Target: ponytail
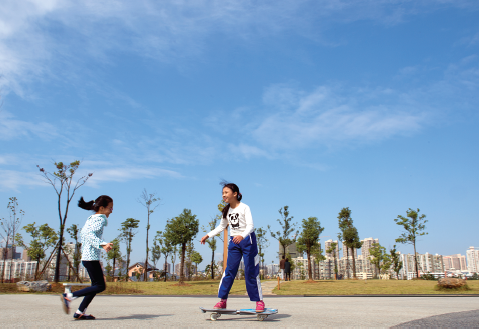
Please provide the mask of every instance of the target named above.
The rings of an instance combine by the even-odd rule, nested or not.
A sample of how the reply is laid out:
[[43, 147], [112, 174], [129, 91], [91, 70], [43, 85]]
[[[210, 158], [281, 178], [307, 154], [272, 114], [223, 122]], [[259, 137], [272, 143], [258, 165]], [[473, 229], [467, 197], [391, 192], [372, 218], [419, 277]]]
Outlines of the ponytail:
[[107, 207], [109, 203], [113, 202], [112, 198], [106, 195], [102, 195], [95, 200], [94, 200], [87, 202], [86, 203], [83, 197], [81, 197], [78, 203], [78, 206], [83, 209], [98, 212], [101, 206], [102, 207]]
[[[237, 200], [240, 201], [242, 200], [242, 195], [239, 190], [239, 188], [236, 184], [232, 183], [229, 183], [223, 180], [220, 184], [224, 189], [225, 187], [229, 188], [234, 194], [236, 191], [237, 195]], [[226, 219], [226, 217], [230, 208], [230, 204], [228, 204], [223, 208], [222, 212], [222, 216]]]

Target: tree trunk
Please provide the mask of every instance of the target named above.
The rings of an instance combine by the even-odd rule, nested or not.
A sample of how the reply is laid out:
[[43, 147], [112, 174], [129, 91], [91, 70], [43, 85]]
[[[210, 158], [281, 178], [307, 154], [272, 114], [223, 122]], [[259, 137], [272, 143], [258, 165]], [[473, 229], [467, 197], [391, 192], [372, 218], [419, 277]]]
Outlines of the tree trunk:
[[34, 281], [36, 281], [38, 277], [38, 273], [40, 265], [40, 258], [37, 258], [37, 260], [35, 272], [34, 277]]
[[182, 284], [184, 281], [184, 267], [185, 257], [186, 247], [186, 243], [183, 243], [182, 246], [182, 252], [180, 264], [180, 277], [179, 284]]
[[115, 270], [116, 258], [113, 258], [113, 264], [112, 273], [111, 278], [112, 276], [112, 282], [116, 281], [114, 280], [115, 276]]
[[307, 250], [308, 266], [308, 278], [309, 280], [313, 280], [312, 275], [311, 259], [310, 254], [310, 250]]
[[127, 272], [126, 276], [127, 276], [129, 280], [129, 277], [128, 273], [130, 262], [130, 257], [131, 247], [131, 243], [132, 237], [131, 239], [130, 233], [127, 239], [127, 247], [128, 245], [127, 252]]
[[60, 266], [61, 262], [62, 246], [63, 242], [64, 226], [62, 225], [60, 232], [60, 236], [58, 245], [58, 249], [56, 262], [55, 267], [54, 282], [57, 283], [61, 280], [59, 279], [60, 273]]
[[6, 259], [8, 255], [8, 248], [7, 250], [9, 239], [9, 235], [7, 235], [7, 241], [6, 239], [5, 247], [3, 251], [3, 263], [2, 276], [2, 280], [1, 278], [2, 283], [4, 283], [5, 271], [6, 263]]
[[346, 278], [349, 279], [349, 249], [346, 245], [346, 255], [347, 253], [346, 258], [347, 256], [346, 261]]
[[149, 224], [149, 213], [148, 215], [147, 231], [146, 238], [146, 250], [145, 267], [144, 279], [145, 283], [147, 281], [148, 271], [148, 252], [149, 254], [148, 242]]
[[419, 278], [419, 274], [417, 260], [417, 256], [415, 242], [414, 240], [413, 244], [414, 248], [414, 252], [415, 268], [417, 278]]
[[165, 255], [165, 259], [164, 270], [164, 282], [168, 281], [167, 280], [167, 255]]
[[355, 249], [351, 248], [352, 253], [353, 267], [353, 278], [356, 279], [357, 279], [356, 272], [356, 264], [354, 254], [354, 250]]
[[212, 254], [211, 269], [211, 279], [214, 280], [214, 252], [212, 249]]

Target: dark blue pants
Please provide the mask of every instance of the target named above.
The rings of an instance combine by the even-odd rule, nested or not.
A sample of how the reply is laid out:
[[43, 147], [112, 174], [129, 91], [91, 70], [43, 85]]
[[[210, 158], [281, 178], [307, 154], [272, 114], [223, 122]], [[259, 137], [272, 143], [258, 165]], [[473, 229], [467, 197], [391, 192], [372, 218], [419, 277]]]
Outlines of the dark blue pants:
[[72, 293], [74, 297], [79, 297], [84, 296], [83, 300], [80, 305], [79, 311], [84, 312], [91, 302], [97, 293], [104, 291], [106, 287], [102, 269], [99, 261], [82, 261], [83, 266], [85, 267], [88, 272], [89, 276], [91, 280], [91, 286]]
[[232, 241], [233, 237], [230, 237], [228, 248], [227, 266], [220, 283], [218, 294], [218, 297], [222, 299], [227, 299], [237, 273], [241, 259], [243, 258], [245, 269], [245, 280], [247, 291], [251, 301], [259, 301], [263, 299], [259, 272], [259, 258], [255, 233], [253, 232], [244, 239], [238, 244], [236, 244]]

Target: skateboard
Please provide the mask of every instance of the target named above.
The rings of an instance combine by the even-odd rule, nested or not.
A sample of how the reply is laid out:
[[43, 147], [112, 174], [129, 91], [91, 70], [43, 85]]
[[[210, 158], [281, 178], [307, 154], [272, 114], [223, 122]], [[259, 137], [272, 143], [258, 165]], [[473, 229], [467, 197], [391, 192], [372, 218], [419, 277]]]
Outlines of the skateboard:
[[272, 314], [278, 314], [278, 309], [266, 308], [262, 313], [257, 313], [255, 309], [242, 309], [238, 310], [232, 309], [207, 309], [200, 306], [200, 310], [204, 313], [211, 312], [210, 319], [215, 322], [222, 314], [237, 315], [256, 315], [258, 320], [262, 321]]

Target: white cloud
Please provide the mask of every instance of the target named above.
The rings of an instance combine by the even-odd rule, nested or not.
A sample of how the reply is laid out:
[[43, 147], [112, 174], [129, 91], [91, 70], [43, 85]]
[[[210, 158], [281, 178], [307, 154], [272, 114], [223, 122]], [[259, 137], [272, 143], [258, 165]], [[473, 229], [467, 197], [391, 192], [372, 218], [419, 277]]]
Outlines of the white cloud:
[[[426, 116], [426, 108], [416, 107], [403, 101], [393, 105], [401, 96], [389, 89], [377, 90], [363, 90], [348, 92], [333, 89], [324, 85], [308, 93], [304, 91], [289, 88], [289, 96], [285, 98], [274, 98], [280, 103], [276, 104], [279, 111], [264, 118], [252, 133], [258, 142], [265, 147], [275, 150], [298, 149], [342, 143], [357, 142], [366, 142], [386, 139], [396, 135], [407, 134], [418, 131], [425, 122]], [[280, 93], [285, 89], [284, 85], [269, 87], [265, 94]], [[268, 101], [266, 105], [271, 106], [272, 103]]]
[[50, 124], [45, 122], [41, 122], [35, 123], [16, 119], [12, 114], [6, 111], [0, 111], [0, 140], [11, 140], [20, 137], [24, 136], [31, 137], [35, 136], [39, 137], [43, 139], [51, 139], [57, 136], [57, 130], [54, 126]]
[[100, 0], [70, 1], [42, 0], [4, 0], [0, 13], [0, 89], [5, 93], [11, 90], [25, 97], [25, 86], [33, 81], [52, 78], [69, 82], [84, 74], [90, 60], [109, 65], [117, 53], [125, 52], [167, 63], [174, 63], [181, 67], [184, 60], [193, 58], [203, 53], [210, 38], [218, 34], [241, 40], [255, 39], [291, 31], [304, 36], [330, 43], [322, 35], [323, 27], [333, 22], [342, 24], [360, 20], [372, 20], [387, 24], [397, 24], [407, 16], [451, 6], [477, 8], [477, 2], [465, 0], [392, 0], [341, 0], [299, 0], [295, 1], [283, 0], [257, 2], [252, 0], [213, 0], [185, 1], [173, 0], [160, 2], [151, 0], [132, 1]]
[[0, 169], [0, 177], [3, 177], [0, 181], [0, 190], [12, 190], [19, 193], [19, 188], [22, 186], [30, 187], [35, 186], [46, 185], [39, 174], [37, 174], [30, 172], [23, 172], [12, 170], [6, 170]]
[[116, 167], [97, 169], [92, 169], [91, 171], [93, 174], [89, 180], [89, 184], [94, 186], [98, 186], [102, 182], [106, 182], [110, 181], [121, 182], [129, 181], [135, 179], [155, 178], [162, 177], [182, 178], [183, 176], [179, 173], [175, 171], [162, 169], [163, 168], [147, 167], [126, 166], [124, 167]]

